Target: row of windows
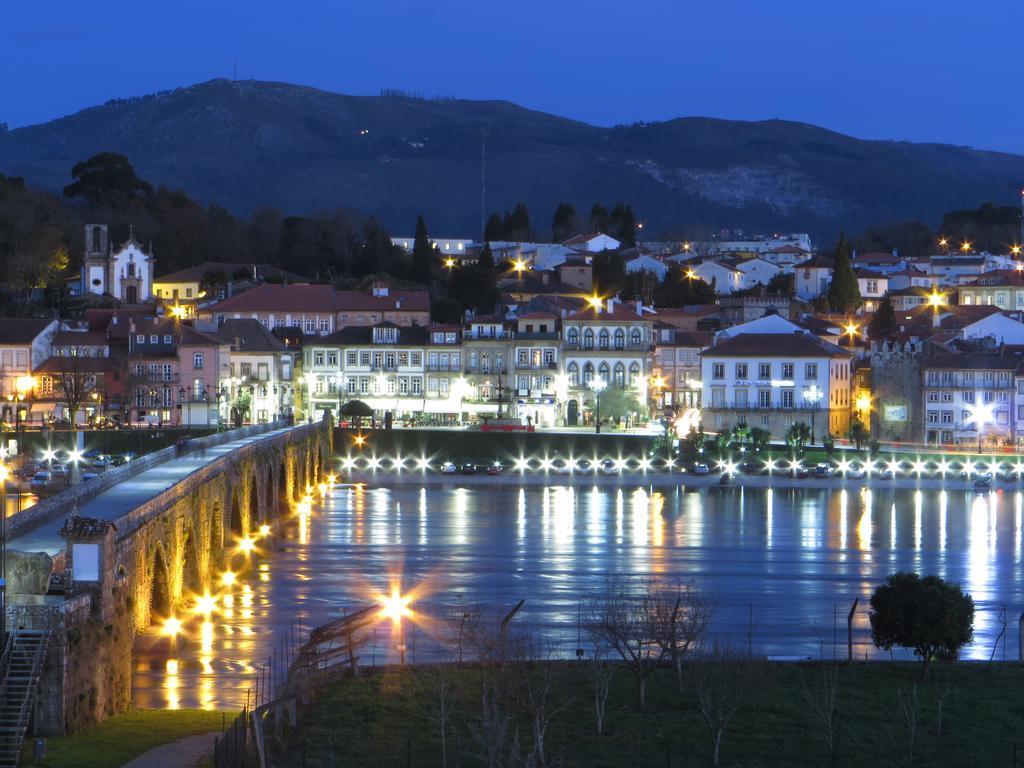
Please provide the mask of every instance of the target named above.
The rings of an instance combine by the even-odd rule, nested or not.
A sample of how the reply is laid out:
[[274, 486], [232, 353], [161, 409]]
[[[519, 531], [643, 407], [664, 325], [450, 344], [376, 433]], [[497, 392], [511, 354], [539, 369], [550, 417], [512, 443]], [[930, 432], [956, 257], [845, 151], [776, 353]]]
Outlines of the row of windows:
[[[148, 336], [149, 344], [157, 344], [161, 343], [161, 336], [158, 334], [152, 334]], [[136, 334], [136, 344], [147, 344], [147, 334]], [[173, 340], [171, 334], [166, 334], [162, 336], [162, 344], [172, 344]]]
[[[607, 328], [603, 328], [596, 335], [592, 328], [586, 328], [582, 334], [582, 348], [593, 350], [596, 336], [599, 349], [609, 349], [611, 344], [616, 350], [625, 348], [626, 334], [624, 329], [618, 327], [612, 334]], [[579, 346], [581, 336], [577, 327], [570, 327], [566, 332], [566, 342], [571, 346]], [[635, 346], [641, 344], [643, 340], [643, 332], [638, 328], [633, 328], [629, 335], [630, 344]]]
[[976, 382], [982, 382], [984, 386], [995, 386], [1006, 387], [1010, 386], [1011, 375], [1010, 371], [983, 371], [977, 374], [973, 371], [933, 371], [927, 371], [926, 380], [928, 386], [961, 386], [966, 387], [975, 386]]
[[[926, 419], [929, 424], [954, 424], [954, 419], [955, 411], [951, 410], [928, 410]], [[1009, 421], [1009, 413], [1005, 410], [997, 410], [994, 415], [996, 424], [1002, 426], [1008, 425]], [[970, 428], [975, 428], [974, 418], [971, 412], [967, 410], [962, 410], [960, 422]], [[1024, 418], [1024, 406], [1018, 407], [1018, 418]]]
[[[765, 388], [757, 388], [755, 398], [751, 399], [749, 390], [745, 388], [734, 390], [734, 402], [729, 405], [726, 401], [726, 387], [711, 387], [711, 406], [721, 408], [731, 407], [740, 408], [756, 407], [761, 408], [769, 408], [778, 407], [786, 409], [794, 409], [797, 403], [796, 390], [792, 388], [781, 388], [777, 389]], [[805, 396], [800, 404], [805, 407], [816, 405], [816, 401], [811, 401]], [[773, 392], [778, 392], [778, 402], [773, 401]]]
[[[596, 370], [598, 377], [603, 381], [619, 387], [633, 386], [638, 383], [641, 371], [639, 364], [634, 362], [629, 366], [627, 380], [627, 371], [623, 363], [618, 363], [612, 368], [606, 363], [602, 362]], [[570, 386], [580, 386], [580, 377], [581, 369], [577, 363], [571, 362], [567, 367], [567, 374]], [[595, 366], [588, 361], [582, 368], [582, 383], [584, 387], [590, 386], [594, 380], [595, 374]]]
[[[1010, 393], [1007, 391], [981, 391], [981, 402], [988, 404], [993, 402], [1004, 403], [1008, 403], [1010, 399]], [[952, 403], [955, 399], [955, 393], [946, 391], [940, 392], [928, 391], [926, 398], [927, 402], [932, 403], [942, 402], [945, 403]], [[973, 404], [977, 402], [977, 393], [972, 390], [965, 390], [960, 393], [960, 401], [966, 404]]]
[[[734, 378], [738, 380], [749, 380], [753, 366], [745, 362], [734, 363]], [[757, 379], [764, 381], [772, 379], [772, 363], [763, 362], [756, 365]], [[795, 363], [782, 363], [780, 367], [781, 379], [790, 380], [794, 379]], [[726, 363], [712, 363], [712, 378], [716, 380], [725, 380]], [[804, 368], [804, 379], [816, 379], [818, 375], [818, 363], [805, 363]]]

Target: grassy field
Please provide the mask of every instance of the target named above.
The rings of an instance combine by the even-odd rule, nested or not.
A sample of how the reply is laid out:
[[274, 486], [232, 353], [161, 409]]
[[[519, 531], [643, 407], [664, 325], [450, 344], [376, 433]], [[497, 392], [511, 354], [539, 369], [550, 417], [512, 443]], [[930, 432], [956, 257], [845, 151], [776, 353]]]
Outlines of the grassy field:
[[[876, 663], [838, 668], [839, 737], [834, 764], [809, 700], [825, 697], [825, 666], [810, 664], [758, 665], [743, 682], [744, 702], [721, 742], [721, 766], [1014, 766], [1015, 746], [1021, 753], [1017, 760], [1024, 764], [1024, 698], [1020, 694], [1024, 668], [1006, 665], [962, 664], [935, 666], [930, 682], [921, 682], [919, 665]], [[276, 766], [414, 767], [442, 766], [439, 733], [430, 713], [437, 700], [435, 670], [402, 668], [379, 671], [336, 683], [300, 716], [300, 728], [290, 736], [275, 761]], [[634, 705], [632, 676], [619, 669], [612, 680], [605, 735], [596, 735], [592, 688], [582, 667], [560, 664], [550, 703], [551, 709], [561, 708], [553, 717], [547, 736], [547, 751], [552, 765], [575, 766], [685, 767], [710, 765], [710, 742], [690, 682], [681, 694], [669, 669], [657, 670], [648, 683], [648, 713], [640, 715]], [[472, 725], [481, 715], [481, 671], [473, 666], [452, 670], [453, 728], [448, 740], [448, 766], [485, 766]], [[528, 752], [534, 742], [525, 708], [509, 701], [522, 752]], [[914, 731], [913, 761], [911, 757], [911, 723]]]
[[[189, 736], [221, 730], [224, 714], [218, 711], [183, 709], [179, 710], [136, 710], [110, 718], [102, 723], [81, 733], [63, 737], [51, 737], [47, 739], [47, 757], [40, 765], [46, 768], [115, 768], [155, 747]], [[31, 766], [37, 765], [31, 757], [31, 738], [23, 752], [22, 765]], [[227, 713], [228, 722], [238, 713]]]

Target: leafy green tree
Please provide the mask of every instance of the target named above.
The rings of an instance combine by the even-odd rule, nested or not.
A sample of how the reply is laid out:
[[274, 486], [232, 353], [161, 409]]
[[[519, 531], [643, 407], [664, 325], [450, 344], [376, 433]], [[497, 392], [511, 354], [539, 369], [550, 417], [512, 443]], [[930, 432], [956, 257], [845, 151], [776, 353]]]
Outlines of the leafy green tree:
[[795, 295], [795, 276], [793, 272], [787, 273], [779, 272], [770, 279], [766, 287], [766, 292], [770, 295], [776, 295], [791, 298]]
[[642, 416], [646, 413], [646, 409], [639, 401], [634, 392], [628, 389], [610, 386], [600, 394], [600, 407], [602, 419], [618, 421], [630, 414]]
[[504, 223], [498, 213], [492, 213], [488, 218], [485, 224], [485, 228], [483, 236], [485, 242], [498, 242], [505, 239], [505, 234]]
[[418, 282], [428, 284], [433, 280], [437, 267], [438, 258], [436, 249], [430, 242], [424, 216], [420, 215], [417, 218], [412, 255], [412, 268], [410, 277]]
[[828, 457], [831, 458], [835, 449], [835, 439], [830, 433], [826, 433], [822, 440], [822, 445]]
[[506, 214], [503, 224], [504, 239], [513, 242], [519, 242], [530, 241], [532, 238], [532, 229], [529, 214], [526, 205], [522, 202], [518, 202], [512, 212]]
[[714, 303], [715, 297], [714, 291], [709, 284], [700, 278], [692, 277], [686, 277], [686, 269], [677, 263], [670, 263], [667, 271], [661, 282], [654, 292], [654, 306], [668, 308], [682, 307], [695, 304], [707, 304]]
[[104, 152], [76, 164], [72, 169], [71, 174], [74, 181], [63, 189], [64, 196], [70, 198], [81, 198], [94, 207], [107, 207], [115, 209], [122, 209], [134, 202], [143, 202], [153, 194], [153, 186], [139, 178], [127, 157], [118, 153]]
[[590, 214], [590, 228], [591, 232], [597, 232], [609, 234], [611, 227], [611, 221], [607, 209], [600, 203], [595, 203], [592, 207]]
[[835, 311], [845, 313], [853, 313], [862, 303], [858, 283], [850, 262], [848, 249], [844, 235], [841, 234], [836, 249], [832, 276], [827, 295], [830, 307]]
[[850, 427], [849, 434], [849, 438], [854, 444], [857, 451], [861, 450], [867, 442], [869, 438], [869, 431], [863, 422], [859, 420], [854, 420]]
[[793, 422], [786, 432], [785, 439], [788, 446], [795, 452], [802, 452], [804, 445], [810, 440], [810, 428], [807, 422]]
[[696, 461], [702, 454], [706, 442], [706, 438], [701, 424], [698, 424], [696, 428], [691, 427], [690, 431], [680, 440], [680, 458], [685, 461]]
[[602, 294], [608, 296], [617, 294], [623, 287], [626, 281], [625, 260], [619, 251], [604, 250], [593, 255], [591, 263], [592, 267], [593, 282], [596, 290]]
[[771, 437], [769, 430], [758, 427], [751, 427], [748, 432], [748, 438], [751, 445], [751, 448], [754, 453], [762, 453], [769, 444]]
[[634, 247], [636, 243], [636, 220], [631, 205], [620, 203], [614, 206], [610, 215], [610, 235], [621, 242], [624, 247]]
[[553, 242], [560, 243], [565, 241], [576, 235], [580, 234], [579, 221], [574, 207], [570, 204], [566, 202], [560, 202], [557, 207], [553, 217], [552, 232], [552, 238]]
[[869, 324], [868, 329], [869, 336], [873, 340], [883, 340], [887, 339], [897, 332], [898, 326], [893, 305], [891, 299], [886, 295], [880, 303]]
[[928, 680], [931, 659], [937, 655], [952, 659], [957, 657], [962, 647], [972, 639], [975, 608], [972, 597], [963, 593], [960, 586], [933, 575], [921, 578], [917, 573], [899, 572], [890, 575], [885, 583], [877, 587], [870, 600], [872, 639], [876, 647], [889, 650], [895, 646], [912, 649], [923, 661], [923, 677]]

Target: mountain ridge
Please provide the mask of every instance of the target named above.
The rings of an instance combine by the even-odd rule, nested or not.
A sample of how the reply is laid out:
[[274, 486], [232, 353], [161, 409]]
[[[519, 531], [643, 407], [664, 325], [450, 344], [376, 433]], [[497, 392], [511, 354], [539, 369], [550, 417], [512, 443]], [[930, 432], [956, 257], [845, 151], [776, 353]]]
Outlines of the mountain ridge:
[[934, 224], [948, 210], [1013, 200], [1024, 175], [1024, 156], [935, 143], [859, 139], [809, 124], [779, 119], [737, 121], [698, 116], [603, 127], [522, 107], [506, 100], [428, 99], [408, 95], [350, 96], [303, 85], [263, 81], [231, 81], [219, 79], [145, 96], [115, 99], [51, 121], [0, 133], [0, 171], [48, 189], [62, 189], [74, 164], [102, 150], [126, 154], [142, 177], [245, 215], [266, 206], [297, 214], [345, 206], [375, 215], [394, 232], [411, 231], [416, 215], [423, 212], [434, 233], [477, 236], [481, 226], [481, 130], [486, 127], [487, 211], [509, 209], [521, 199], [529, 206], [535, 228], [544, 233], [559, 200], [572, 201], [583, 218], [594, 201], [631, 203], [651, 232], [699, 234], [726, 227], [753, 230], [803, 229], [822, 236], [907, 218]]

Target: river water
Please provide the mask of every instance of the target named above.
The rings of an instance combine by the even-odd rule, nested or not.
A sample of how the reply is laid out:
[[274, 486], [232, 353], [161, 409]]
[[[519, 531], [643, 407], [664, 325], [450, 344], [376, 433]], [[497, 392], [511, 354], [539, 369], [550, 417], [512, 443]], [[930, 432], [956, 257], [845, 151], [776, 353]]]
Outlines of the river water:
[[[414, 620], [403, 624], [407, 652], [420, 662], [451, 656], [451, 646], [439, 647], [435, 617], [460, 600], [482, 603], [498, 612], [526, 599], [516, 622], [530, 626], [568, 656], [577, 646], [579, 606], [590, 595], [599, 594], [609, 573], [699, 581], [718, 605], [709, 633], [775, 656], [845, 658], [845, 616], [855, 598], [861, 599], [854, 623], [857, 657], [888, 658], [870, 645], [867, 602], [873, 588], [894, 570], [914, 570], [958, 582], [976, 601], [975, 640], [963, 654], [970, 659], [1016, 658], [1018, 617], [1023, 609], [1022, 493], [954, 491], [709, 488], [658, 490], [624, 480], [620, 488], [549, 486], [545, 488], [432, 486], [340, 487], [328, 495], [302, 526], [293, 524], [254, 555], [253, 569], [226, 590], [217, 613], [186, 622], [185, 637], [172, 641], [154, 634], [141, 635], [136, 649], [135, 700], [142, 707], [239, 707], [274, 650], [299, 622], [306, 628], [332, 619], [389, 591], [389, 581], [400, 581], [402, 593], [414, 593]], [[363, 653], [363, 663], [398, 661], [393, 623], [384, 621]]]

